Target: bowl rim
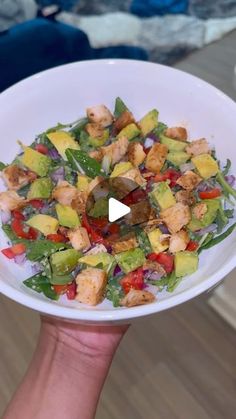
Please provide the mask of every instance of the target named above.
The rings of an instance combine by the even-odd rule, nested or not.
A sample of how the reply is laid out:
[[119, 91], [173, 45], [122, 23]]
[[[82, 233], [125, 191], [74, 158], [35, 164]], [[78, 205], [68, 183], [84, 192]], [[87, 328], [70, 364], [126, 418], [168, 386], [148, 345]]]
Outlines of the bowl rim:
[[[94, 323], [101, 322], [109, 323], [128, 320], [153, 314], [178, 305], [193, 298], [206, 291], [212, 288], [236, 267], [236, 254], [232, 257], [227, 259], [222, 267], [216, 272], [200, 283], [195, 285], [190, 288], [180, 292], [172, 297], [158, 301], [158, 299], [153, 303], [146, 305], [128, 308], [122, 308], [98, 310], [90, 308], [82, 309], [75, 307], [72, 308], [60, 305], [56, 302], [38, 299], [32, 295], [23, 292], [18, 290], [6, 283], [0, 277], [0, 293], [21, 304], [36, 311], [49, 315], [67, 319]], [[98, 60], [90, 60], [75, 62], [58, 66], [35, 74], [22, 80], [0, 93], [0, 103], [7, 96], [18, 92], [17, 90], [23, 88], [34, 80], [45, 77], [50, 73], [57, 73], [69, 68], [78, 67], [116, 65], [126, 65], [157, 68], [160, 68], [173, 74], [179, 73], [183, 77], [187, 78], [212, 91], [223, 99], [227, 101], [228, 105], [235, 107], [236, 103], [227, 95], [209, 83], [193, 75], [181, 70], [173, 68], [160, 64], [142, 61], [126, 59], [102, 59]]]

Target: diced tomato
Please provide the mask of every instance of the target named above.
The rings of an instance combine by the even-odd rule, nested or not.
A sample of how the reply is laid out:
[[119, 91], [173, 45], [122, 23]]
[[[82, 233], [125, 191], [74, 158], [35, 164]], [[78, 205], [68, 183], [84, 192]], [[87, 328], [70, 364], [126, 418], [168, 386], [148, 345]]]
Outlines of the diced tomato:
[[120, 281], [120, 283], [126, 295], [130, 290], [132, 288], [138, 290], [142, 290], [144, 285], [143, 273], [143, 269], [141, 268], [138, 269], [128, 274], [123, 278]]
[[8, 258], [9, 259], [14, 259], [15, 255], [12, 250], [10, 246], [9, 248], [3, 249], [1, 250], [2, 254]]
[[128, 206], [141, 201], [147, 198], [147, 194], [145, 190], [139, 188], [129, 193], [122, 201], [125, 205], [129, 205]]
[[100, 229], [102, 229], [107, 226], [109, 222], [108, 219], [109, 218], [104, 217], [102, 218], [90, 218], [90, 225], [93, 227]]
[[32, 206], [36, 209], [40, 209], [44, 206], [44, 202], [40, 199], [32, 199], [34, 200], [30, 200], [29, 203]]
[[36, 230], [31, 227], [26, 232], [24, 229], [24, 225], [21, 220], [13, 218], [11, 225], [12, 229], [17, 236], [21, 238], [34, 240], [37, 238], [38, 234]]
[[68, 284], [66, 292], [67, 299], [70, 300], [74, 300], [76, 295], [76, 283], [74, 282], [70, 283], [72, 284]]
[[13, 245], [11, 248], [12, 251], [14, 255], [20, 255], [26, 252], [26, 247], [24, 243], [20, 243]]
[[82, 215], [82, 221], [81, 223], [84, 228], [86, 228], [87, 232], [90, 233], [91, 233], [92, 229], [91, 225], [90, 225], [86, 214], [84, 212]]
[[67, 241], [67, 238], [63, 235], [59, 233], [55, 233], [57, 234], [51, 234], [47, 235], [47, 237], [46, 238], [51, 241], [55, 243], [62, 243]]
[[66, 293], [67, 291], [68, 285], [66, 284], [64, 285], [52, 285], [53, 288], [56, 294], [61, 295]]
[[190, 251], [195, 251], [197, 250], [199, 246], [198, 242], [193, 241], [191, 240], [188, 244], [187, 248], [186, 249], [186, 250], [192, 252]]
[[221, 196], [221, 192], [220, 189], [216, 188], [213, 189], [205, 191], [199, 192], [199, 195], [200, 199], [213, 199], [218, 197]]
[[96, 243], [100, 243], [104, 244], [105, 242], [102, 236], [93, 229], [91, 225], [90, 225], [86, 214], [84, 213], [82, 216], [82, 225], [87, 231], [91, 238], [92, 242]]
[[168, 180], [170, 180], [170, 187], [174, 187], [176, 184], [176, 182], [181, 175], [181, 172], [178, 171], [174, 169], [169, 168], [171, 169], [167, 169], [165, 172], [161, 173], [155, 175], [154, 180], [156, 182], [162, 182]]
[[38, 144], [35, 146], [35, 150], [42, 154], [43, 154], [47, 155], [49, 150], [48, 147], [43, 144]]
[[18, 210], [14, 210], [13, 209], [12, 214], [15, 219], [22, 220], [22, 221], [25, 220], [25, 216], [19, 211]]
[[120, 231], [120, 226], [117, 224], [113, 223], [109, 226], [108, 231], [110, 234], [118, 234]]
[[174, 265], [174, 256], [167, 253], [162, 252], [160, 253], [152, 253], [146, 257], [151, 261], [155, 261], [161, 264], [167, 273], [171, 273], [173, 271]]

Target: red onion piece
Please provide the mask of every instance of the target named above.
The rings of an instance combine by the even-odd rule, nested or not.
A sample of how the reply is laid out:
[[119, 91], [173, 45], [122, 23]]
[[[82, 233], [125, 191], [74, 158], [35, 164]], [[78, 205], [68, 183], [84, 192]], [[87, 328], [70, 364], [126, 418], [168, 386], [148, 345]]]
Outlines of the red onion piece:
[[122, 271], [120, 267], [118, 266], [120, 265], [116, 265], [115, 269], [114, 270], [114, 276], [115, 276], [121, 273]]
[[183, 173], [187, 172], [185, 171], [190, 171], [195, 169], [195, 168], [194, 164], [190, 162], [191, 163], [187, 163], [180, 165], [180, 171]]
[[48, 154], [48, 155], [52, 160], [56, 160], [60, 159], [60, 156], [58, 152], [55, 148], [51, 148], [53, 149], [49, 149]]
[[5, 211], [1, 211], [1, 218], [2, 224], [7, 224], [11, 219], [11, 212], [6, 210]]
[[155, 142], [159, 142], [160, 140], [158, 136], [152, 132], [150, 132], [147, 136], [147, 138], [151, 139]]
[[32, 264], [31, 269], [32, 269], [32, 273], [35, 275], [43, 271], [43, 267], [39, 262], [35, 262], [37, 263]]
[[217, 229], [217, 225], [215, 224], [211, 224], [211, 225], [206, 227], [202, 229], [197, 231], [196, 234], [199, 234], [197, 235], [202, 236], [208, 233], [213, 232]]
[[170, 234], [170, 233], [168, 229], [164, 224], [161, 224], [157, 227], [161, 230], [162, 234]]
[[235, 182], [236, 179], [234, 175], [227, 175], [229, 176], [225, 176], [225, 179], [227, 182], [231, 187], [234, 186]]
[[144, 148], [147, 149], [153, 146], [154, 142], [154, 140], [152, 138], [148, 137], [145, 139], [144, 146]]
[[61, 167], [59, 168], [53, 172], [51, 174], [51, 179], [56, 183], [61, 180], [62, 182], [65, 178], [65, 172], [64, 167]]
[[24, 253], [20, 255], [16, 255], [14, 258], [15, 263], [19, 265], [23, 265], [26, 261], [26, 253]]

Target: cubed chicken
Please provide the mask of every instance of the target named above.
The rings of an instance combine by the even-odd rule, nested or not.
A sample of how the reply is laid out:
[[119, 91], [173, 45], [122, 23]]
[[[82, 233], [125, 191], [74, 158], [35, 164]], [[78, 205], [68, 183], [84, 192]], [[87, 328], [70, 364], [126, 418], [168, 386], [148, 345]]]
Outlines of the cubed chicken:
[[94, 138], [99, 138], [103, 137], [104, 133], [104, 127], [97, 123], [88, 123], [85, 127], [85, 129], [90, 136]]
[[91, 193], [96, 201], [99, 199], [107, 197], [110, 191], [108, 182], [104, 180], [104, 178], [98, 176], [94, 178], [89, 184], [88, 192]]
[[148, 153], [146, 158], [145, 165], [146, 169], [154, 173], [159, 173], [163, 166], [167, 157], [168, 149], [166, 145], [158, 143], [155, 143], [152, 147]]
[[133, 168], [123, 173], [119, 176], [111, 179], [111, 184], [116, 193], [117, 198], [120, 199], [124, 198], [127, 194], [134, 190], [139, 186], [143, 187], [144, 186], [146, 185], [146, 181], [142, 176], [138, 168]]
[[99, 162], [101, 162], [103, 158], [103, 154], [101, 149], [97, 150], [94, 150], [89, 152], [89, 156], [94, 159], [98, 161]]
[[90, 108], [87, 108], [87, 115], [90, 121], [90, 122], [99, 124], [103, 127], [106, 127], [112, 124], [113, 120], [113, 116], [109, 110], [105, 105], [98, 105]]
[[19, 209], [26, 205], [27, 201], [22, 197], [21, 197], [14, 191], [6, 191], [0, 193], [0, 209], [4, 211], [10, 211], [14, 210]]
[[160, 276], [161, 277], [166, 276], [166, 272], [162, 265], [155, 261], [152, 261], [147, 259], [144, 264], [143, 267], [144, 270], [150, 270], [154, 272], [159, 274]]
[[131, 142], [128, 147], [128, 161], [137, 167], [142, 164], [146, 157], [146, 153], [145, 153], [141, 144], [137, 142]]
[[143, 305], [154, 302], [156, 298], [155, 297], [152, 293], [148, 291], [131, 289], [125, 297], [121, 300], [121, 304], [122, 306], [131, 307], [141, 305]]
[[193, 209], [193, 215], [194, 215], [196, 219], [201, 220], [202, 220], [202, 219], [206, 213], [208, 209], [206, 203], [198, 203], [198, 205], [197, 203]]
[[163, 221], [167, 226], [169, 230], [172, 234], [177, 232], [181, 230], [184, 226], [188, 224], [191, 218], [191, 215], [190, 210], [188, 206], [181, 203], [176, 203], [176, 204], [162, 211], [161, 210], [160, 216]]
[[109, 145], [104, 147], [101, 147], [101, 149], [103, 156], [110, 156], [111, 160], [111, 164], [113, 165], [117, 163], [123, 159], [127, 152], [129, 143], [127, 138], [125, 137], [121, 137], [116, 141]]
[[198, 175], [192, 171], [186, 171], [181, 177], [177, 179], [176, 183], [182, 187], [184, 189], [190, 191], [194, 190], [197, 186], [202, 180], [202, 178]]
[[18, 190], [24, 186], [28, 184], [37, 178], [37, 176], [34, 172], [26, 171], [16, 165], [11, 165], [7, 167], [2, 171], [2, 177], [8, 188], [8, 189], [17, 191]]
[[210, 148], [208, 143], [206, 139], [204, 138], [201, 139], [192, 141], [186, 148], [186, 153], [187, 153], [192, 156], [196, 156], [202, 154], [206, 154], [210, 152]]
[[147, 222], [150, 218], [151, 208], [150, 204], [147, 199], [134, 204], [130, 205], [130, 213], [125, 216], [125, 220], [126, 224], [131, 225], [135, 225]]
[[97, 246], [91, 248], [87, 253], [86, 251], [86, 256], [89, 255], [95, 255], [95, 254], [107, 252], [107, 248], [102, 244], [100, 244], [96, 245]]
[[175, 197], [177, 202], [179, 202], [185, 205], [191, 206], [196, 203], [196, 199], [191, 191], [183, 190], [179, 190], [181, 191], [176, 192]]
[[186, 128], [182, 127], [170, 127], [172, 128], [168, 128], [165, 132], [165, 135], [170, 138], [182, 141], [186, 141], [187, 139], [187, 132]]
[[172, 235], [171, 235], [169, 243], [169, 250], [171, 253], [175, 253], [180, 251], [184, 251], [186, 248], [189, 242], [189, 237], [188, 233], [184, 230], [180, 230], [180, 231]]
[[78, 189], [75, 187], [71, 185], [66, 181], [59, 181], [57, 186], [54, 189], [52, 193], [52, 198], [59, 202], [62, 206], [63, 205], [71, 206], [73, 202], [75, 202], [77, 198], [78, 194]]
[[130, 112], [126, 110], [120, 115], [114, 123], [113, 126], [113, 134], [116, 135], [124, 128], [128, 125], [132, 123], [135, 123], [135, 120], [131, 112]]
[[82, 303], [94, 306], [98, 304], [102, 301], [104, 297], [104, 293], [107, 282], [107, 276], [106, 272], [100, 269], [90, 267], [84, 270], [77, 275], [76, 279], [77, 289], [76, 300]]
[[138, 243], [135, 235], [131, 233], [122, 237], [117, 241], [112, 241], [112, 247], [113, 251], [115, 254], [119, 253], [136, 248], [137, 246], [138, 248]]
[[80, 226], [76, 228], [67, 232], [67, 237], [68, 237], [73, 248], [79, 251], [81, 250], [84, 251], [90, 248], [91, 246], [90, 240], [86, 229], [83, 227]]

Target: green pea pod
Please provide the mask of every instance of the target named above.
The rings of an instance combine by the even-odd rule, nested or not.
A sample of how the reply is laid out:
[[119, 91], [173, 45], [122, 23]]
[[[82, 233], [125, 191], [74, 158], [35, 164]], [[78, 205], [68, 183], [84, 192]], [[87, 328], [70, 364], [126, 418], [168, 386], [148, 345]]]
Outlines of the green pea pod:
[[67, 149], [66, 151], [66, 155], [69, 163], [74, 170], [77, 171], [82, 172], [80, 173], [85, 174], [91, 178], [95, 178], [97, 176], [105, 176], [105, 174], [102, 169], [101, 164], [94, 159], [88, 156], [87, 153], [80, 150]]
[[58, 300], [59, 296], [60, 295], [56, 294], [44, 273], [39, 273], [23, 281], [24, 285], [33, 290], [39, 293], [43, 293], [46, 297], [51, 299], [54, 300]]
[[206, 244], [202, 246], [199, 252], [199, 253], [203, 250], [209, 249], [210, 248], [218, 244], [225, 239], [234, 231], [236, 227], [236, 223], [235, 223], [227, 229], [224, 233], [216, 237], [211, 240]]

